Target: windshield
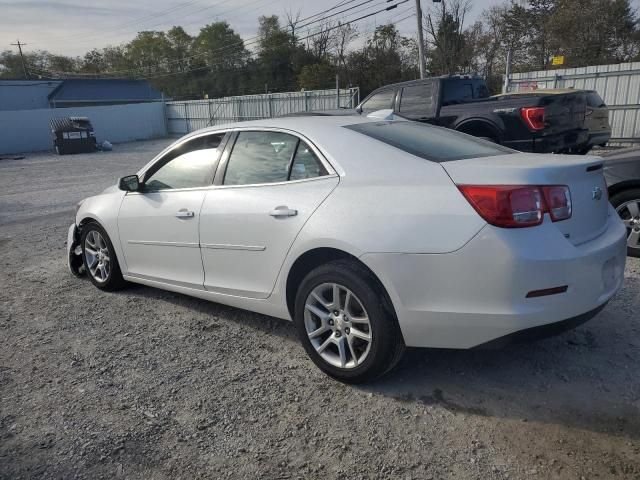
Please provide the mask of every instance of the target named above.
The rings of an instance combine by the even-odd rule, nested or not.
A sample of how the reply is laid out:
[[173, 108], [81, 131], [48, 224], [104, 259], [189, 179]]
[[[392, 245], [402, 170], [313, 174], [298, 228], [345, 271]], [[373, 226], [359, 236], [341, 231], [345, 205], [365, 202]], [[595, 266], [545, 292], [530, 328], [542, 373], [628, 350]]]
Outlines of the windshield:
[[399, 121], [361, 123], [344, 127], [368, 136], [409, 153], [433, 162], [442, 162], [465, 159], [502, 155], [516, 153], [512, 149], [467, 135], [444, 128], [431, 126], [416, 122]]

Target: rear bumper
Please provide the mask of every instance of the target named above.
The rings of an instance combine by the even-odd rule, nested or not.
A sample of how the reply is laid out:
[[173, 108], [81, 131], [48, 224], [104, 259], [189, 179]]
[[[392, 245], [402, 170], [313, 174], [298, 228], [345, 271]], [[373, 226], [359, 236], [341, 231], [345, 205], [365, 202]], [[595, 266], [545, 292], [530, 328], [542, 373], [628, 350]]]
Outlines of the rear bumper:
[[593, 133], [589, 135], [588, 146], [604, 145], [611, 139], [611, 134], [610, 130], [605, 132]]
[[[622, 285], [626, 254], [626, 229], [611, 207], [606, 231], [594, 240], [575, 246], [566, 239], [554, 224], [547, 219], [543, 225], [529, 229], [502, 229], [488, 225], [460, 250], [447, 254], [365, 254], [361, 258], [379, 277], [391, 296], [406, 345], [418, 347], [471, 348], [520, 331], [553, 324], [585, 315], [602, 307]], [[528, 292], [567, 285], [567, 292], [527, 299]]]
[[595, 317], [598, 313], [604, 309], [608, 302], [605, 303], [590, 311], [580, 315], [568, 319], [539, 326], [527, 328], [504, 336], [476, 346], [474, 349], [497, 349], [512, 344], [531, 342], [558, 335], [581, 325]]
[[534, 137], [522, 140], [508, 140], [501, 143], [506, 146], [523, 152], [544, 153], [549, 153], [558, 152], [584, 144], [588, 142], [589, 136], [588, 130], [584, 129], [576, 129], [556, 134], [548, 134], [538, 137]]

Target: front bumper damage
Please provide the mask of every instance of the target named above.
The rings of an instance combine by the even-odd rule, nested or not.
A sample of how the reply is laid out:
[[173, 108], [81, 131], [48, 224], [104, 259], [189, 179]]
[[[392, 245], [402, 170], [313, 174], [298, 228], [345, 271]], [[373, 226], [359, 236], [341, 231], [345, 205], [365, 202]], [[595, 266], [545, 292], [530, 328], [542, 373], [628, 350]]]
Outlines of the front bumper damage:
[[74, 222], [69, 228], [67, 238], [68, 268], [73, 275], [77, 277], [81, 277], [84, 275], [85, 271], [82, 254], [82, 249], [80, 243], [80, 238], [79, 231]]

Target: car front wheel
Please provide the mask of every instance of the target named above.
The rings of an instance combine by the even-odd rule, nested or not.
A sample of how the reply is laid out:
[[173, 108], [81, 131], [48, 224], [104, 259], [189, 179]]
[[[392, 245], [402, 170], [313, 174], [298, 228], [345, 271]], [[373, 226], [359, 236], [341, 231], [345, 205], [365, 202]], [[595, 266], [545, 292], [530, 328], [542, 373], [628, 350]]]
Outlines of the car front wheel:
[[340, 260], [330, 262], [311, 271], [302, 282], [296, 296], [294, 320], [299, 337], [309, 356], [320, 369], [332, 377], [347, 383], [359, 383], [371, 381], [389, 371], [397, 364], [404, 350], [404, 343], [392, 308], [382, 287], [374, 276], [363, 266], [354, 261]]
[[103, 290], [110, 291], [118, 290], [122, 288], [126, 285], [126, 281], [123, 279], [114, 248], [105, 230], [98, 223], [92, 222], [83, 227], [81, 239], [82, 252], [85, 269], [92, 283], [97, 287]]
[[627, 255], [635, 257], [640, 257], [640, 189], [630, 189], [618, 193], [612, 196], [610, 200], [615, 209], [627, 228]]

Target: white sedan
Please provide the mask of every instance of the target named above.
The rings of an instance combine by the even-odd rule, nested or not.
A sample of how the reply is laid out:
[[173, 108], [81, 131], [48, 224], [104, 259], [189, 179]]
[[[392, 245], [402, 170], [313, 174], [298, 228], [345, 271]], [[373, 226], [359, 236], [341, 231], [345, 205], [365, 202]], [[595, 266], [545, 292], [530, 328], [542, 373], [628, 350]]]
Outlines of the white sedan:
[[626, 228], [607, 200], [601, 160], [596, 157], [524, 154], [460, 133], [418, 123], [346, 116], [305, 116], [246, 122], [200, 130], [175, 142], [134, 175], [125, 176], [117, 185], [80, 203], [68, 236], [69, 266], [75, 274], [86, 273], [96, 287], [113, 291], [132, 281], [294, 321], [303, 346], [318, 367], [338, 380], [355, 383], [371, 380], [393, 368], [406, 347], [470, 348], [553, 333], [584, 322], [601, 310], [622, 284], [626, 250]]

